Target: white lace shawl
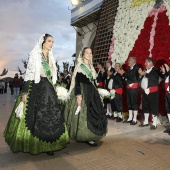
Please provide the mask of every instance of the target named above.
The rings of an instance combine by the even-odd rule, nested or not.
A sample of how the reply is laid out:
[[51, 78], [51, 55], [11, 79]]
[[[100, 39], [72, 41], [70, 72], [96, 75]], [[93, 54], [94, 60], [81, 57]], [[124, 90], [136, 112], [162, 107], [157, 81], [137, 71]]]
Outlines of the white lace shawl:
[[[46, 35], [42, 35], [39, 39], [37, 43], [34, 48], [29, 55], [29, 57], [26, 72], [25, 74], [24, 81], [33, 81], [33, 79], [35, 83], [39, 83], [40, 81], [40, 75], [42, 64], [41, 65], [42, 57], [42, 44], [44, 40], [44, 36]], [[57, 78], [57, 71], [53, 55], [52, 50], [50, 50], [49, 53], [49, 64], [51, 72], [52, 80], [53, 84], [56, 84]]]
[[[82, 52], [81, 50], [77, 59], [77, 64], [76, 64], [72, 77], [71, 84], [68, 94], [69, 92], [69, 96], [70, 95], [72, 91], [75, 86], [75, 82], [76, 76], [79, 71], [80, 74], [80, 72], [86, 76], [88, 78], [89, 78], [86, 73], [82, 70], [80, 66], [83, 62], [82, 53]], [[90, 62], [90, 66], [91, 72], [93, 76], [93, 79], [96, 79], [97, 78], [97, 74], [93, 66], [93, 64], [91, 60]]]

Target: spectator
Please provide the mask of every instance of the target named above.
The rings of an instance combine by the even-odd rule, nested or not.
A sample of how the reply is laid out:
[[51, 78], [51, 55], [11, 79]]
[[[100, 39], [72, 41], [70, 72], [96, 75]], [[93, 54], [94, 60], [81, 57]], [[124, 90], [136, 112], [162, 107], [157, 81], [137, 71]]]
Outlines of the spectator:
[[9, 83], [9, 87], [11, 91], [11, 95], [13, 95], [14, 92], [13, 87], [13, 82], [11, 80]]
[[5, 83], [4, 92], [5, 93], [7, 93], [7, 89], [8, 83], [6, 79], [4, 85]]
[[22, 87], [23, 87], [24, 80], [22, 76], [20, 76], [21, 83], [20, 86], [20, 93], [22, 91]]
[[14, 79], [13, 80], [13, 84], [14, 94], [15, 100], [16, 100], [20, 92], [21, 80], [19, 78], [17, 73], [16, 72]]
[[3, 94], [4, 90], [4, 88], [5, 84], [4, 84], [3, 80], [0, 80], [0, 94]]
[[70, 79], [72, 79], [73, 71], [74, 73], [75, 66], [72, 66], [71, 70], [70, 71]]
[[64, 73], [60, 73], [59, 80], [60, 85], [61, 84], [64, 83]]
[[66, 84], [66, 89], [68, 89], [69, 90], [71, 82], [70, 77], [70, 75], [68, 71], [66, 69], [64, 72], [64, 84]]

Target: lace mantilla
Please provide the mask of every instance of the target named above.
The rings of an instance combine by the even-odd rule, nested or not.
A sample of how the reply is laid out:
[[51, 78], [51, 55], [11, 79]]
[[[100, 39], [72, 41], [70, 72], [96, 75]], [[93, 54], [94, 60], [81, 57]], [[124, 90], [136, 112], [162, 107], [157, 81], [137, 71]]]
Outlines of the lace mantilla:
[[[70, 95], [72, 91], [75, 86], [75, 80], [77, 72], [84, 74], [87, 78], [89, 78], [86, 74], [81, 68], [80, 66], [83, 62], [82, 53], [82, 51], [80, 51], [77, 61], [76, 68], [75, 66], [74, 72], [72, 78], [71, 84], [68, 94], [69, 92], [69, 96]], [[96, 79], [97, 78], [97, 74], [93, 66], [92, 62], [91, 60], [90, 66], [90, 70], [93, 76], [93, 79]]]
[[[41, 66], [42, 50], [42, 42], [43, 44], [45, 34], [43, 34], [39, 39], [37, 43], [34, 48], [29, 55], [28, 63], [27, 65], [27, 69], [25, 74], [24, 81], [33, 81], [33, 79], [35, 83], [39, 83], [40, 81], [40, 76], [41, 70], [42, 64]], [[49, 63], [52, 76], [53, 84], [55, 84], [57, 79], [57, 71], [53, 55], [52, 50], [49, 53]]]

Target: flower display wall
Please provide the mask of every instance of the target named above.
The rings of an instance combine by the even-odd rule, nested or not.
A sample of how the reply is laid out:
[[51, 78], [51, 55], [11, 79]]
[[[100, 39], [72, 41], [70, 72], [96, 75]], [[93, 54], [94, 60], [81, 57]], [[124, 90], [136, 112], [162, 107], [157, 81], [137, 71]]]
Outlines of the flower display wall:
[[[163, 6], [162, 4], [158, 9], [154, 8], [153, 9], [155, 1], [150, 1], [144, 2], [140, 1], [140, 5], [134, 5], [133, 3], [138, 2], [134, 0], [119, 0], [119, 5], [117, 15], [115, 19], [115, 24], [113, 30], [113, 35], [112, 42], [110, 46], [109, 56], [113, 62], [113, 63], [118, 62], [122, 63], [126, 63], [129, 57], [133, 56], [137, 58], [137, 62], [140, 67], [144, 68], [144, 62], [146, 57], [152, 57], [156, 62], [155, 66], [158, 68], [163, 64], [166, 63], [170, 64], [170, 0], [164, 0]], [[166, 114], [165, 107], [165, 93], [163, 89], [163, 82], [160, 82], [159, 89], [160, 99], [160, 103], [159, 112], [162, 116]], [[124, 68], [128, 66], [124, 64]]]
[[137, 58], [137, 63], [143, 67], [144, 67], [144, 58], [149, 57], [153, 57], [156, 62], [156, 66], [159, 68], [162, 63], [165, 62], [170, 63], [169, 56], [170, 58], [170, 26], [168, 25], [169, 21], [167, 16], [166, 15], [167, 10], [166, 10], [164, 6], [162, 6], [158, 9], [154, 9], [150, 12], [148, 17], [145, 22], [144, 27], [141, 31], [141, 33], [138, 37], [132, 50], [129, 54], [127, 59], [126, 62], [130, 56], [133, 56]]
[[148, 50], [150, 47], [150, 41], [149, 43], [150, 38], [150, 34], [152, 27], [153, 22], [154, 20], [154, 16], [150, 16], [152, 17], [147, 17], [146, 21], [145, 19], [144, 27], [141, 31], [140, 35], [139, 35], [137, 40], [136, 41], [132, 50], [128, 56], [129, 56], [128, 58], [132, 56], [137, 58], [137, 63], [143, 67], [144, 67], [144, 58], [148, 57], [149, 55], [149, 50]]
[[150, 11], [149, 16], [154, 16], [154, 21], [152, 25], [152, 28], [150, 34], [150, 41], [149, 39], [150, 44], [149, 53], [150, 51], [149, 57], [152, 57], [152, 50], [154, 46], [154, 41], [155, 31], [157, 24], [158, 17], [158, 13], [165, 11], [166, 9], [164, 5], [161, 5], [163, 6], [159, 6], [161, 7], [157, 9], [153, 8], [151, 12]]
[[115, 37], [114, 42], [114, 48], [112, 51], [111, 57], [114, 64], [116, 62], [124, 63], [126, 60], [135, 43], [136, 39], [137, 39], [140, 32], [144, 25], [144, 23], [149, 13], [153, 7], [154, 3], [154, 1], [144, 3], [139, 6], [132, 8], [134, 9], [131, 8], [132, 0], [119, 0], [119, 5], [117, 15], [115, 19], [115, 24], [113, 30], [114, 35], [113, 36]]
[[163, 12], [158, 14], [158, 18], [157, 25], [155, 30], [156, 34], [155, 32], [154, 45], [154, 47], [152, 51], [152, 57], [158, 62], [160, 60], [165, 60], [169, 65], [170, 63], [170, 29], [169, 20], [166, 14], [168, 12], [166, 11]]
[[[153, 58], [156, 61], [155, 66], [159, 69], [162, 64], [166, 63], [170, 64], [170, 29], [169, 20], [166, 14], [167, 14], [167, 9], [166, 11], [165, 6], [162, 6], [158, 9], [153, 9], [149, 14], [144, 24], [144, 28], [142, 29], [140, 34], [137, 39], [133, 48], [129, 55], [129, 57], [134, 55], [137, 59], [137, 64], [138, 62], [139, 66], [144, 68], [144, 59], [149, 56]], [[159, 113], [162, 115], [166, 115], [165, 106], [165, 100], [164, 95], [165, 97], [165, 92], [163, 87], [164, 85], [163, 81], [161, 81], [159, 87]]]
[[[140, 34], [137, 39], [131, 52], [130, 52], [126, 61], [127, 63], [128, 58], [131, 56], [137, 57], [137, 60], [138, 64], [142, 65], [143, 68], [144, 66], [144, 58], [148, 57], [152, 57], [153, 56], [153, 49], [155, 49], [154, 44], [155, 46], [155, 39], [157, 24], [160, 25], [160, 20], [158, 23], [159, 14], [163, 13], [163, 11], [165, 15], [166, 11], [164, 4], [158, 9], [152, 9], [144, 24], [144, 28], [142, 29]], [[168, 19], [166, 15], [166, 20]], [[155, 57], [155, 56], [153, 57], [154, 59]], [[166, 27], [168, 26], [167, 24]], [[164, 24], [163, 25], [164, 27]]]

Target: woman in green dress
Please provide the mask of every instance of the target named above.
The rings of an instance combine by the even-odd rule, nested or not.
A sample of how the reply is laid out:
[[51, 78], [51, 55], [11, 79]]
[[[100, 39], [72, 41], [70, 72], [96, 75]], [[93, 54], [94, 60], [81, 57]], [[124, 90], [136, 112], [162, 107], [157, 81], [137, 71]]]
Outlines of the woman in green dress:
[[69, 102], [67, 102], [65, 109], [65, 120], [69, 133], [71, 139], [81, 142], [85, 142], [91, 146], [97, 146], [97, 145], [96, 141], [104, 137], [107, 131], [107, 121], [106, 114], [101, 101], [98, 91], [95, 86], [94, 81], [96, 78], [96, 73], [92, 64], [92, 53], [91, 48], [87, 47], [82, 50], [82, 54], [79, 55], [77, 64], [74, 71], [72, 78], [72, 80], [69, 92], [70, 94], [70, 98]]
[[[54, 59], [52, 52], [53, 42], [53, 38], [50, 34], [45, 34], [41, 36], [33, 50], [30, 53], [25, 76], [24, 80], [24, 84], [22, 93], [18, 98], [15, 104], [11, 115], [5, 130], [4, 135], [6, 141], [10, 147], [13, 152], [27, 152], [33, 154], [38, 154], [44, 152], [48, 155], [53, 156], [54, 155], [53, 151], [61, 150], [66, 147], [66, 145], [69, 141], [68, 131], [64, 122], [64, 111], [58, 99], [54, 88], [57, 78], [57, 74], [56, 67]], [[18, 109], [22, 113], [19, 117], [16, 113]]]

